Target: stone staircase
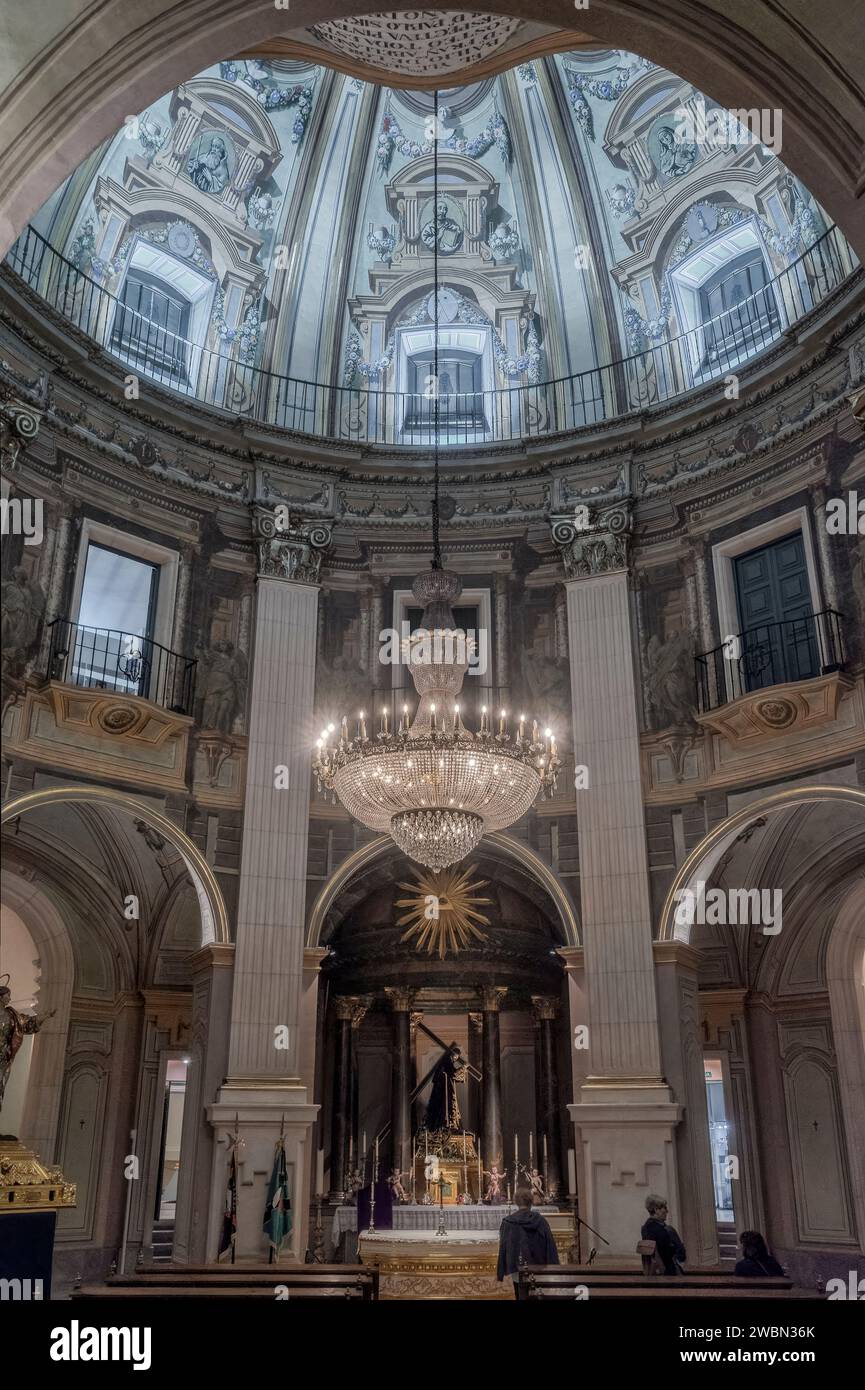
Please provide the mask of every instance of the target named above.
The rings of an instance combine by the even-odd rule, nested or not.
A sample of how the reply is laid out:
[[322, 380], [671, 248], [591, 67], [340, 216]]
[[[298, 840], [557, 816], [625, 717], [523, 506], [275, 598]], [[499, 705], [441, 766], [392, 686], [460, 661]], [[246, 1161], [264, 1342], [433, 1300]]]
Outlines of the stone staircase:
[[152, 1257], [154, 1265], [164, 1265], [171, 1262], [173, 1255], [173, 1242], [175, 1223], [173, 1219], [156, 1221], [153, 1228], [152, 1239]]

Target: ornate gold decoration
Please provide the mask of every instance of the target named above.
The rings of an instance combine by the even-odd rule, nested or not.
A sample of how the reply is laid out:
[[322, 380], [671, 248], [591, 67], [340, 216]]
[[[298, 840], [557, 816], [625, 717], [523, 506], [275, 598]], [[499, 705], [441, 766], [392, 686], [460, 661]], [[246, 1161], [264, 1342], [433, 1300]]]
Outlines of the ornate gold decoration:
[[60, 1168], [49, 1169], [43, 1165], [36, 1154], [16, 1139], [0, 1138], [0, 1211], [45, 1210], [76, 1205], [76, 1185], [66, 1181]]
[[491, 904], [491, 898], [476, 895], [476, 891], [488, 885], [486, 880], [470, 881], [470, 870], [446, 869], [436, 873], [425, 870], [415, 870], [416, 883], [399, 883], [411, 896], [397, 900], [396, 906], [409, 909], [397, 922], [397, 926], [409, 926], [400, 939], [404, 941], [416, 936], [416, 949], [431, 954], [437, 952], [439, 959], [444, 959], [450, 948], [455, 954], [472, 943], [472, 939], [483, 942], [489, 938], [475, 923], [489, 926], [489, 918], [475, 909], [480, 904]]

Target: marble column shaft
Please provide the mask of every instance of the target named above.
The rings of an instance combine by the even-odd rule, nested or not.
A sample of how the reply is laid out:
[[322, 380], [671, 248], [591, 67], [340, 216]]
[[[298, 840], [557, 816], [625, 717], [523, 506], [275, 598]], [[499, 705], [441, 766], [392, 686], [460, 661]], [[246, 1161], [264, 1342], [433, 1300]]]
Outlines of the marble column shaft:
[[333, 1108], [332, 1113], [330, 1183], [332, 1196], [341, 1194], [345, 1189], [349, 1157], [349, 1138], [351, 1130], [352, 1022], [354, 1000], [337, 998], [336, 1003], [336, 1030], [334, 1058]]
[[391, 1136], [392, 1158], [393, 1166], [404, 1175], [410, 1172], [412, 1144], [410, 1107], [411, 1079], [411, 1045], [410, 1010], [415, 991], [397, 987], [386, 987], [385, 992], [390, 1001], [392, 1010], [392, 1048]]
[[[261, 576], [257, 584], [253, 673], [249, 707], [249, 740], [239, 896], [229, 1072], [231, 1078], [277, 1079], [297, 1076], [304, 937], [311, 749], [314, 741], [312, 717], [315, 671], [317, 585]], [[275, 768], [288, 768], [288, 787], [275, 787]], [[276, 1047], [276, 1029], [286, 1024], [288, 1047]]]
[[532, 997], [536, 1023], [536, 1044], [538, 1091], [536, 1098], [536, 1119], [537, 1149], [540, 1168], [543, 1162], [543, 1136], [547, 1138], [547, 1159], [545, 1172], [548, 1186], [561, 1195], [562, 1189], [561, 1156], [561, 1131], [559, 1107], [558, 1069], [555, 1021], [558, 1013], [558, 1002], [554, 999]]
[[501, 1000], [506, 992], [506, 988], [485, 988], [480, 991], [482, 999], [482, 1073], [483, 1077], [482, 1134], [481, 1150], [484, 1166], [488, 1171], [495, 1163], [501, 1171], [503, 1164], [503, 1143], [502, 1120], [499, 1013]]

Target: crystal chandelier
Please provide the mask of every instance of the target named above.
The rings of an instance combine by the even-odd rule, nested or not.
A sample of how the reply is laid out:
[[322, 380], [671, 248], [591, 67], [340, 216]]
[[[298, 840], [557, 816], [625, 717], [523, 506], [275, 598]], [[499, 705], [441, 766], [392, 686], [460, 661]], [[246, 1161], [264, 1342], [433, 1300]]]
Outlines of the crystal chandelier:
[[[439, 397], [434, 393], [434, 490], [432, 511], [433, 555], [430, 573], [416, 577], [411, 590], [423, 611], [420, 627], [402, 642], [401, 658], [408, 665], [420, 702], [410, 724], [406, 705], [398, 727], [390, 727], [385, 709], [378, 734], [370, 737], [364, 713], [358, 716], [354, 737], [350, 737], [347, 717], [342, 718], [339, 736], [331, 724], [318, 739], [314, 768], [319, 787], [329, 789], [354, 818], [370, 829], [387, 832], [411, 859], [437, 870], [462, 860], [478, 845], [484, 833], [503, 829], [520, 819], [538, 797], [555, 788], [559, 761], [552, 731], [541, 737], [536, 722], [528, 735], [526, 718], [521, 716], [512, 737], [503, 710], [496, 727], [484, 706], [478, 730], [470, 731], [461, 720], [459, 700], [464, 678], [474, 657], [473, 640], [457, 627], [451, 608], [463, 588], [458, 575], [443, 570], [439, 537]], [[434, 381], [438, 384], [438, 245], [434, 238]], [[437, 143], [434, 139], [434, 200], [437, 194]], [[438, 92], [434, 93], [434, 111], [438, 112]]]

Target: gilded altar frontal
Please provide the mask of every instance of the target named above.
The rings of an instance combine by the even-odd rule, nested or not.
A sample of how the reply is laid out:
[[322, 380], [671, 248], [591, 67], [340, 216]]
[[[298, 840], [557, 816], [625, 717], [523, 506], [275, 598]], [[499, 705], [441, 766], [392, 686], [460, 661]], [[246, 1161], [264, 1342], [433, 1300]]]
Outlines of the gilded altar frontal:
[[[337, 1352], [373, 1339], [332, 1335], [347, 1303], [382, 1302], [462, 1367], [457, 1305], [470, 1303], [474, 1338], [513, 1301], [556, 1304], [568, 1346], [607, 1335], [622, 1370], [692, 1360], [828, 1363], [843, 1351], [848, 1315], [822, 1306], [865, 1300], [865, 221], [861, 197], [865, 48], [860, 0], [801, 7], [595, 0], [383, 11], [294, 0], [158, 0], [34, 6], [0, 0], [6, 95], [0, 97], [0, 460], [2, 464], [2, 876], [0, 928], [0, 1303], [28, 1304], [27, 1364], [107, 1360], [152, 1374], [243, 1370], [243, 1345], [291, 1352], [309, 1316]], [[213, 1335], [187, 1335], [203, 1303]]]

